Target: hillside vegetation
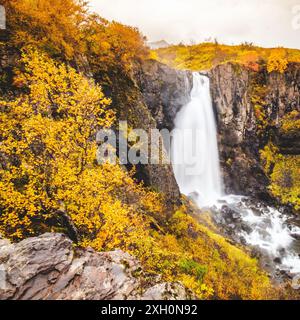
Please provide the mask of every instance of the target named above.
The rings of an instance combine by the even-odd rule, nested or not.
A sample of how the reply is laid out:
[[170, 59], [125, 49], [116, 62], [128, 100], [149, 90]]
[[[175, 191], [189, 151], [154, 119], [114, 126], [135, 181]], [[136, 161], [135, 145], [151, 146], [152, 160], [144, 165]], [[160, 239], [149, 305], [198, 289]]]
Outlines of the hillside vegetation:
[[182, 45], [172, 46], [155, 50], [151, 54], [152, 58], [156, 59], [161, 62], [178, 69], [186, 69], [198, 71], [203, 70], [208, 70], [220, 64], [231, 62], [239, 64], [255, 71], [259, 71], [261, 67], [266, 66], [269, 72], [276, 71], [283, 73], [288, 63], [295, 62], [300, 62], [300, 50], [293, 49], [277, 48], [270, 49], [258, 47], [252, 44], [247, 43], [234, 46], [225, 45], [217, 43], [200, 43], [202, 44], [188, 46]]
[[[0, 52], [7, 64], [1, 65], [0, 134], [0, 233], [14, 241], [49, 231], [67, 233], [82, 247], [90, 246], [100, 251], [122, 249], [138, 257], [149, 274], [161, 274], [167, 281], [180, 281], [200, 298], [247, 299], [262, 299], [275, 296], [267, 275], [259, 268], [257, 261], [240, 248], [236, 247], [215, 232], [209, 221], [204, 226], [189, 215], [191, 211], [189, 204], [178, 206], [170, 213], [162, 194], [145, 187], [133, 178], [135, 167], [130, 172], [120, 165], [97, 164], [96, 157], [97, 146], [95, 137], [97, 129], [111, 127], [117, 119], [112, 100], [103, 93], [102, 85], [112, 84], [112, 76], [129, 75], [133, 63], [141, 62], [149, 57], [148, 49], [144, 45], [144, 39], [137, 29], [114, 22], [110, 22], [96, 15], [88, 13], [82, 1], [64, 0], [5, 0], [8, 30], [0, 44]], [[213, 63], [210, 57], [205, 58], [199, 57], [199, 61], [191, 63], [195, 69], [208, 67]], [[183, 59], [175, 65], [186, 63]], [[159, 55], [168, 51], [157, 51]]]

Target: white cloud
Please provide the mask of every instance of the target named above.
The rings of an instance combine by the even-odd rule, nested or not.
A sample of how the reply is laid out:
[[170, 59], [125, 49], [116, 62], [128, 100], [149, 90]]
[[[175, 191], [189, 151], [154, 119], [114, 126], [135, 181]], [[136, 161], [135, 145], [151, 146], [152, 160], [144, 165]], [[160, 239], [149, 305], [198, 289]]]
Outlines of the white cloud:
[[265, 47], [282, 46], [300, 48], [300, 31], [292, 27], [293, 16], [292, 7], [300, 4], [300, 0], [208, 0], [90, 0], [91, 10], [95, 11], [107, 19], [113, 19], [129, 25], [137, 26], [149, 39], [154, 41], [164, 39], [173, 44], [182, 41], [188, 42], [192, 40], [199, 43], [209, 37], [216, 38], [221, 42], [230, 44], [248, 41]]

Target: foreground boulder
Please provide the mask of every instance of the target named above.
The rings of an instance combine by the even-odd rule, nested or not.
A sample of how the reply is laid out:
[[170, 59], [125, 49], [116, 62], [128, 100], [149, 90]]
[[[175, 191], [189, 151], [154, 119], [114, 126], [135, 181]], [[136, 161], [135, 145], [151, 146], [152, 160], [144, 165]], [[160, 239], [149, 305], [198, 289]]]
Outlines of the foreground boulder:
[[180, 283], [166, 283], [159, 281], [159, 277], [146, 277], [138, 261], [130, 255], [121, 251], [99, 253], [91, 249], [80, 249], [74, 248], [73, 243], [65, 235], [48, 233], [41, 236], [24, 240], [17, 244], [12, 244], [7, 240], [0, 238], [0, 299], [37, 300], [41, 299], [70, 300], [90, 300], [143, 299], [147, 300], [170, 299], [188, 299], [190, 295]]

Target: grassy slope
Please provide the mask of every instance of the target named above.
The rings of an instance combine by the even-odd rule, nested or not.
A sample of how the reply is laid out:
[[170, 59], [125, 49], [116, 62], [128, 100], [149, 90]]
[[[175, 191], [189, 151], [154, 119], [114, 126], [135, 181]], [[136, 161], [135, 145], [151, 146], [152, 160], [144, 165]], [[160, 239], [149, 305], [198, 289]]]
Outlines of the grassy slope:
[[168, 65], [179, 69], [202, 70], [207, 70], [219, 64], [230, 62], [238, 63], [255, 68], [257, 64], [266, 64], [271, 55], [279, 51], [279, 55], [285, 58], [290, 62], [300, 62], [300, 50], [293, 49], [277, 48], [270, 49], [258, 47], [250, 44], [239, 45], [237, 46], [232, 46], [214, 43], [202, 43], [197, 45], [189, 46], [180, 45], [167, 47], [152, 51], [152, 57]]

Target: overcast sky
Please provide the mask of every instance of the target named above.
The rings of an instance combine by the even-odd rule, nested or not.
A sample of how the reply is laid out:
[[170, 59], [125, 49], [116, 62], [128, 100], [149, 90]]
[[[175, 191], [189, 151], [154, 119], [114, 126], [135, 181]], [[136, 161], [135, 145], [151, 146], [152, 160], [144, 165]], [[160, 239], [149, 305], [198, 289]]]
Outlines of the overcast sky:
[[219, 42], [229, 44], [245, 42], [253, 42], [258, 45], [269, 47], [282, 46], [300, 49], [300, 28], [293, 28], [293, 7], [297, 5], [300, 7], [300, 0], [90, 0], [91, 10], [110, 20], [115, 20], [127, 24], [138, 27], [147, 38], [152, 41], [165, 40], [171, 43], [178, 43], [182, 41], [186, 43], [204, 41], [209, 38], [217, 38]]

